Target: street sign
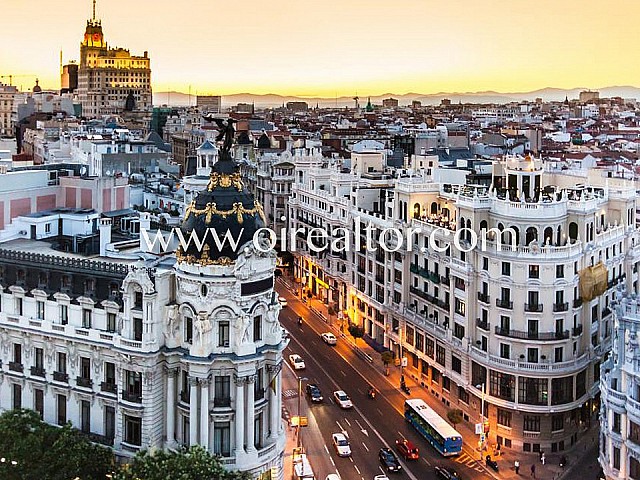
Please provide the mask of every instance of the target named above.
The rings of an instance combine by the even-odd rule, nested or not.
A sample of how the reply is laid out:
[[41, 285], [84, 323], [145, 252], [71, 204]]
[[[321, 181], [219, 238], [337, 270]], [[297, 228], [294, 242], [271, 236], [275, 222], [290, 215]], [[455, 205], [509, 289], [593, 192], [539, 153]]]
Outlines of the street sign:
[[407, 357], [402, 357], [401, 362], [401, 366], [403, 367], [407, 367], [408, 363], [408, 361]]
[[292, 416], [290, 419], [290, 425], [294, 427], [301, 426], [299, 427], [304, 427], [308, 426], [308, 417], [304, 416], [300, 416], [300, 417], [296, 416]]
[[475, 434], [479, 435], [483, 434], [483, 424], [481, 423], [476, 423], [475, 426]]
[[483, 432], [480, 436], [480, 441], [483, 445], [486, 439], [485, 435]]

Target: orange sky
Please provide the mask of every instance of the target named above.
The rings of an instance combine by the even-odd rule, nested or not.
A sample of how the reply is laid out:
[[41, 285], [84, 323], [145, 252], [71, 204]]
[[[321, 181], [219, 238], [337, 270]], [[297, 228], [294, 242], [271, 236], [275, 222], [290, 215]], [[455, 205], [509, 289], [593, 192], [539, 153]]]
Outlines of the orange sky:
[[[275, 1], [167, 0], [98, 0], [97, 15], [102, 21], [106, 39], [111, 46], [126, 47], [139, 56], [147, 49], [151, 58], [153, 88], [157, 91], [175, 90], [224, 95], [242, 92], [321, 96], [417, 92], [422, 93], [493, 90], [505, 92], [526, 91], [549, 86], [566, 88], [640, 84], [640, 62], [636, 61], [640, 45], [640, 2], [634, 0], [587, 1], [583, 0], [279, 0]], [[0, 22], [0, 75], [28, 74], [14, 79], [14, 84], [30, 89], [37, 75], [45, 88], [59, 88], [59, 52], [62, 48], [65, 61], [77, 58], [86, 20], [91, 14], [91, 0], [2, 0]]]

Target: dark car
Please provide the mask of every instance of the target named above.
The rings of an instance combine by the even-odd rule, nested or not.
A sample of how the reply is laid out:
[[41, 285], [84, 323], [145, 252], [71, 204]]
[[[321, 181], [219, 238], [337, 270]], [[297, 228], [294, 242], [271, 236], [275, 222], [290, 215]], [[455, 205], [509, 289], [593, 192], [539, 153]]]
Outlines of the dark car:
[[320, 390], [318, 386], [314, 384], [307, 384], [306, 387], [306, 392], [307, 394], [310, 398], [312, 402], [317, 403], [321, 402], [323, 401], [323, 397]]
[[394, 453], [390, 448], [381, 448], [379, 452], [379, 460], [383, 467], [389, 472], [399, 472], [402, 468], [400, 464], [398, 459]]
[[397, 439], [395, 442], [398, 453], [406, 460], [417, 460], [419, 457], [419, 452], [417, 447], [408, 440], [404, 439]]
[[436, 466], [435, 469], [436, 477], [440, 479], [447, 480], [456, 480], [460, 479], [460, 478], [457, 473], [453, 470], [442, 467]]

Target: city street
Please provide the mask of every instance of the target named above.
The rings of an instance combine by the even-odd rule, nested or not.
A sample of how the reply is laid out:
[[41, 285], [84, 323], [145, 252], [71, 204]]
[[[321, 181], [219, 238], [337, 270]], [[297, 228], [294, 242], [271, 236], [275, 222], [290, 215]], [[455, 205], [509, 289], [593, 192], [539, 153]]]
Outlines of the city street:
[[[319, 428], [319, 432], [312, 431], [309, 427], [303, 428], [302, 442], [311, 437], [320, 434], [326, 446], [324, 453], [330, 458], [328, 462], [310, 457], [317, 478], [323, 480], [328, 473], [338, 472], [343, 480], [369, 480], [383, 472], [378, 460], [378, 451], [382, 446], [393, 447], [397, 438], [407, 438], [421, 450], [419, 461], [405, 462], [401, 460], [405, 476], [414, 480], [435, 479], [434, 467], [438, 465], [455, 469], [462, 478], [490, 478], [485, 471], [467, 452], [452, 459], [443, 458], [425, 442], [403, 419], [403, 404], [406, 396], [386, 382], [381, 372], [357, 355], [346, 343], [346, 339], [340, 339], [335, 347], [326, 345], [320, 337], [321, 332], [328, 331], [325, 323], [311, 314], [307, 307], [281, 288], [279, 293], [288, 300], [288, 307], [281, 312], [280, 322], [290, 332], [291, 341], [285, 355], [287, 362], [289, 353], [298, 353], [305, 361], [307, 369], [296, 371], [301, 376], [309, 379], [302, 384], [315, 383], [321, 388], [324, 399], [323, 403], [311, 406], [311, 412]], [[339, 458], [332, 447], [331, 434], [343, 431], [347, 434], [352, 450], [352, 458]], [[333, 400], [332, 393], [339, 389], [344, 390], [353, 401], [354, 409], [342, 411]], [[373, 400], [365, 395], [370, 384], [379, 390], [379, 395]], [[302, 315], [305, 321], [301, 328], [297, 324], [297, 317]]]

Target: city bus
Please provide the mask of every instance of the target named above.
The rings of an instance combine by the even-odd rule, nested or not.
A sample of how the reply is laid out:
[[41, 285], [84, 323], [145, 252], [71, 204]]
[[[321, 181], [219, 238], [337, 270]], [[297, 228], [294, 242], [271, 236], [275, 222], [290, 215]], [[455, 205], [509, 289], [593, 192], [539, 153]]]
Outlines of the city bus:
[[405, 418], [442, 456], [453, 456], [461, 453], [462, 447], [462, 438], [460, 434], [421, 399], [409, 399], [405, 401]]

